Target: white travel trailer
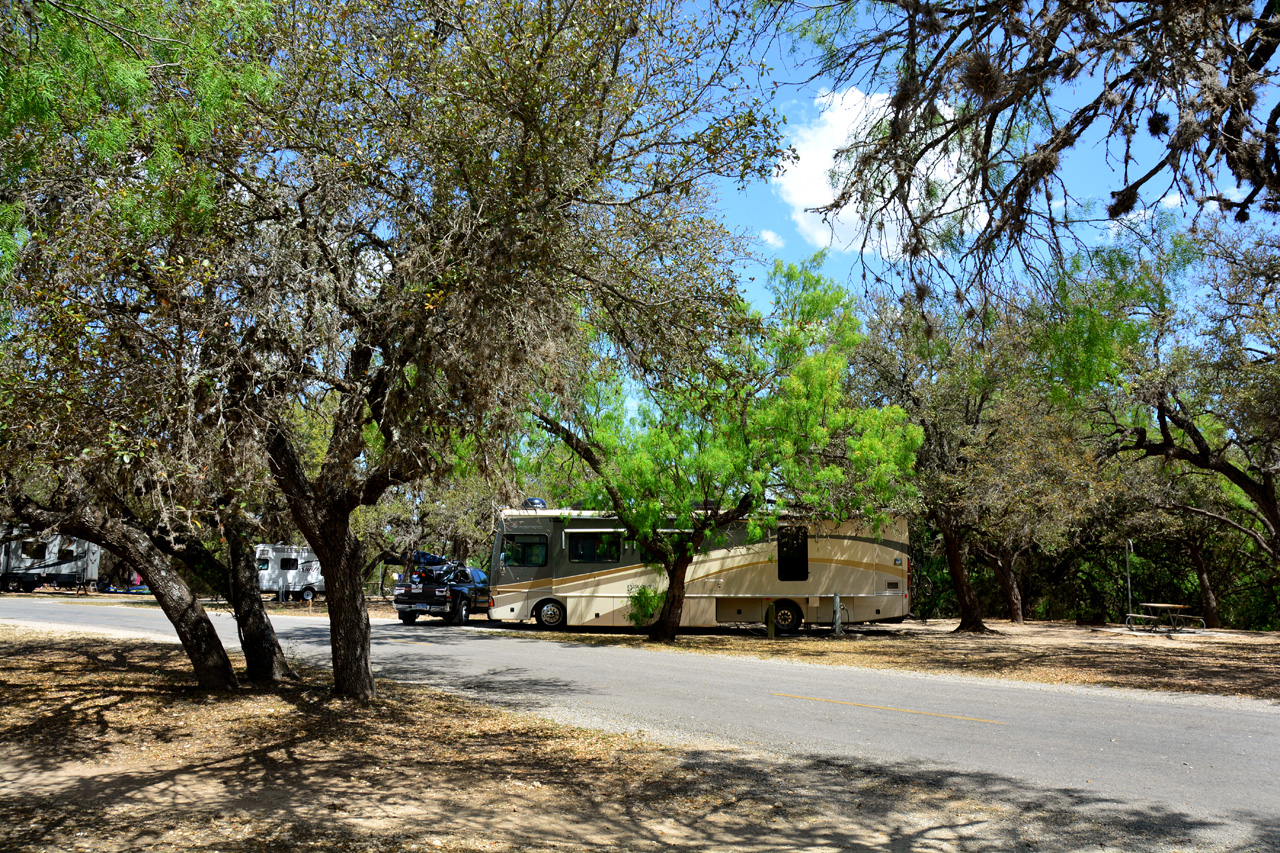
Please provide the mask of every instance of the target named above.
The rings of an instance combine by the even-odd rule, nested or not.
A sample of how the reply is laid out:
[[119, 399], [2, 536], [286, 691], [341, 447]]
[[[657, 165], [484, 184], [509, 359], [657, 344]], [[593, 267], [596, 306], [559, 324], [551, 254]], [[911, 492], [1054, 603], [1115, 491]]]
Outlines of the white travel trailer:
[[[0, 544], [0, 590], [31, 592], [43, 584], [65, 589], [96, 586], [101, 556], [101, 548], [84, 540], [66, 536], [56, 535], [42, 539], [32, 538], [15, 539]], [[21, 535], [21, 528], [5, 527], [3, 538]]]
[[318, 559], [309, 547], [260, 544], [255, 549], [259, 574], [259, 585], [262, 592], [278, 594], [282, 600], [294, 599], [309, 602], [326, 591]]
[[[803, 623], [832, 624], [838, 595], [841, 622], [900, 621], [908, 615], [910, 606], [908, 533], [905, 520], [894, 520], [876, 535], [856, 523], [784, 522], [763, 541], [747, 543], [745, 524], [729, 530], [726, 543], [696, 556], [688, 571], [682, 625], [690, 628], [765, 621], [769, 603], [774, 604], [778, 630], [797, 630]], [[533, 617], [542, 627], [557, 628], [567, 625], [622, 626], [629, 624], [629, 590], [641, 586], [665, 589], [666, 577], [643, 564], [643, 556], [613, 518], [598, 512], [536, 508], [505, 509], [499, 516], [493, 554], [491, 619], [524, 620]]]

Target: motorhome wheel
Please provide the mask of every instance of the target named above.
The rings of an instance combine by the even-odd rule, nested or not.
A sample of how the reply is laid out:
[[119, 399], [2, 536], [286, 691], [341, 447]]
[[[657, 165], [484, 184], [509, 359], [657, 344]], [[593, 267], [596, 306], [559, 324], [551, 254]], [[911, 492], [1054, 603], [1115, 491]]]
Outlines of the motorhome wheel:
[[794, 603], [786, 601], [776, 603], [775, 625], [778, 632], [785, 633], [791, 633], [799, 630], [803, 620], [802, 614], [799, 609]]
[[300, 594], [300, 599], [305, 602], [309, 603], [314, 601], [317, 596], [316, 590], [311, 587], [305, 587]]
[[535, 612], [535, 618], [538, 625], [543, 629], [558, 630], [565, 626], [566, 618], [566, 612], [564, 606], [557, 600], [547, 600], [539, 605]]

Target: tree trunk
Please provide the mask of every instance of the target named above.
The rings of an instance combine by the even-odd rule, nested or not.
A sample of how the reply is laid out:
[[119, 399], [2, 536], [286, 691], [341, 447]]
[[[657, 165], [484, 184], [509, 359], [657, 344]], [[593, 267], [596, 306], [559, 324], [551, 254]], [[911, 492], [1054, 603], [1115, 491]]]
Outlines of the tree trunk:
[[667, 567], [668, 586], [660, 616], [650, 628], [648, 639], [653, 642], [670, 643], [678, 636], [685, 597], [687, 571], [692, 561], [692, 554], [683, 554], [675, 558], [674, 562]]
[[960, 611], [960, 624], [955, 631], [964, 632], [985, 633], [990, 631], [983, 621], [980, 604], [966, 568], [960, 538], [948, 524], [938, 524], [942, 534], [949, 568]]
[[329, 613], [331, 640], [331, 655], [334, 678], [334, 694], [364, 701], [376, 698], [376, 687], [371, 668], [371, 629], [364, 596], [364, 548], [358, 537], [351, 531], [345, 517], [325, 527], [325, 535], [310, 542], [319, 559], [326, 586], [325, 595]]
[[1005, 597], [1009, 612], [1009, 618], [1011, 622], [1020, 624], [1024, 622], [1022, 599], [1019, 582], [1015, 569], [1017, 554], [1008, 548], [1001, 548], [992, 564]]
[[356, 496], [345, 489], [329, 485], [319, 489], [311, 482], [285, 434], [277, 429], [269, 437], [268, 444], [270, 469], [285, 498], [295, 522], [318, 557], [326, 588], [325, 595], [329, 613], [331, 654], [335, 695], [364, 701], [377, 697], [370, 660], [370, 626], [364, 596], [364, 546], [351, 529], [351, 514], [360, 503]]
[[1199, 543], [1189, 543], [1188, 547], [1191, 559], [1196, 570], [1199, 581], [1204, 619], [1206, 628], [1215, 629], [1220, 628], [1218, 605], [1206, 564]]
[[233, 666], [207, 614], [182, 577], [174, 568], [171, 559], [154, 544], [146, 533], [96, 510], [83, 510], [57, 525], [61, 531], [100, 545], [115, 554], [140, 575], [171, 622], [191, 662], [198, 685], [204, 690], [227, 691], [236, 689], [240, 686]]
[[206, 690], [229, 691], [239, 688], [239, 683], [227, 653], [208, 616], [183, 579], [173, 568], [168, 558], [150, 548], [149, 559], [140, 554], [136, 556], [121, 555], [140, 575], [173, 625], [190, 660], [199, 686]]
[[262, 602], [257, 565], [242, 520], [237, 518], [223, 523], [228, 545], [230, 592], [232, 604], [239, 629], [241, 646], [246, 662], [246, 677], [250, 682], [262, 684], [277, 683], [285, 679], [297, 679], [284, 654]]

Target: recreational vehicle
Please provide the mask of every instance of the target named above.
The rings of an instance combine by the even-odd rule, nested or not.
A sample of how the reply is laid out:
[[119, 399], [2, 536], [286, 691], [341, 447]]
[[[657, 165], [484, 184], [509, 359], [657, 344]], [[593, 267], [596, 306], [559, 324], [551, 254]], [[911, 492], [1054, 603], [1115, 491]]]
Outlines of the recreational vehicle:
[[309, 547], [260, 544], [255, 548], [259, 578], [259, 584], [261, 592], [276, 594], [283, 600], [295, 599], [309, 602], [325, 592], [325, 586], [318, 559]]
[[[0, 543], [0, 590], [31, 592], [44, 584], [66, 589], [96, 586], [101, 556], [100, 547], [84, 540], [66, 536], [55, 535], [47, 538], [28, 538], [14, 539]], [[3, 539], [21, 535], [21, 528], [5, 527]]]
[[[747, 542], [745, 524], [728, 530], [726, 542], [697, 555], [688, 570], [682, 626], [697, 627], [766, 621], [769, 604], [773, 605], [779, 630], [796, 630], [803, 624], [829, 624], [835, 621], [837, 596], [840, 622], [901, 621], [910, 611], [908, 527], [903, 519], [883, 526], [878, 535], [855, 523], [783, 522], [762, 541]], [[498, 521], [492, 559], [492, 620], [536, 620], [542, 627], [557, 628], [567, 625], [620, 626], [629, 624], [629, 590], [642, 586], [665, 589], [666, 575], [644, 565], [642, 552], [629, 540], [617, 520], [599, 512], [531, 507], [503, 510]]]

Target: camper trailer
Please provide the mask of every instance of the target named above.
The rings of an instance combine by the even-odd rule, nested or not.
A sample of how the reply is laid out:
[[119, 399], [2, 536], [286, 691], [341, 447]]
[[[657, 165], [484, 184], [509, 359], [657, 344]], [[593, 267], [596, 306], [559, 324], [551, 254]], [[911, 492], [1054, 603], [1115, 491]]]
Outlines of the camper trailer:
[[44, 584], [64, 589], [88, 588], [97, 584], [101, 553], [98, 546], [81, 539], [58, 535], [42, 538], [14, 538], [21, 534], [21, 528], [6, 527], [2, 533], [5, 540], [0, 546], [0, 590], [32, 592]]
[[[784, 521], [760, 541], [748, 542], [745, 524], [727, 530], [727, 541], [697, 555], [688, 569], [682, 626], [695, 627], [765, 622], [771, 604], [779, 630], [797, 630], [804, 624], [831, 624], [836, 620], [838, 596], [840, 622], [900, 621], [910, 613], [909, 550], [906, 522], [898, 519], [876, 533], [855, 523], [790, 522]], [[665, 589], [666, 576], [644, 565], [642, 554], [615, 519], [603, 513], [529, 506], [500, 513], [493, 550], [491, 620], [535, 620], [546, 629], [569, 625], [628, 626], [629, 591], [640, 586]]]
[[262, 592], [276, 594], [283, 600], [311, 601], [325, 592], [325, 586], [318, 559], [309, 547], [260, 544], [255, 548], [259, 577], [259, 585]]

